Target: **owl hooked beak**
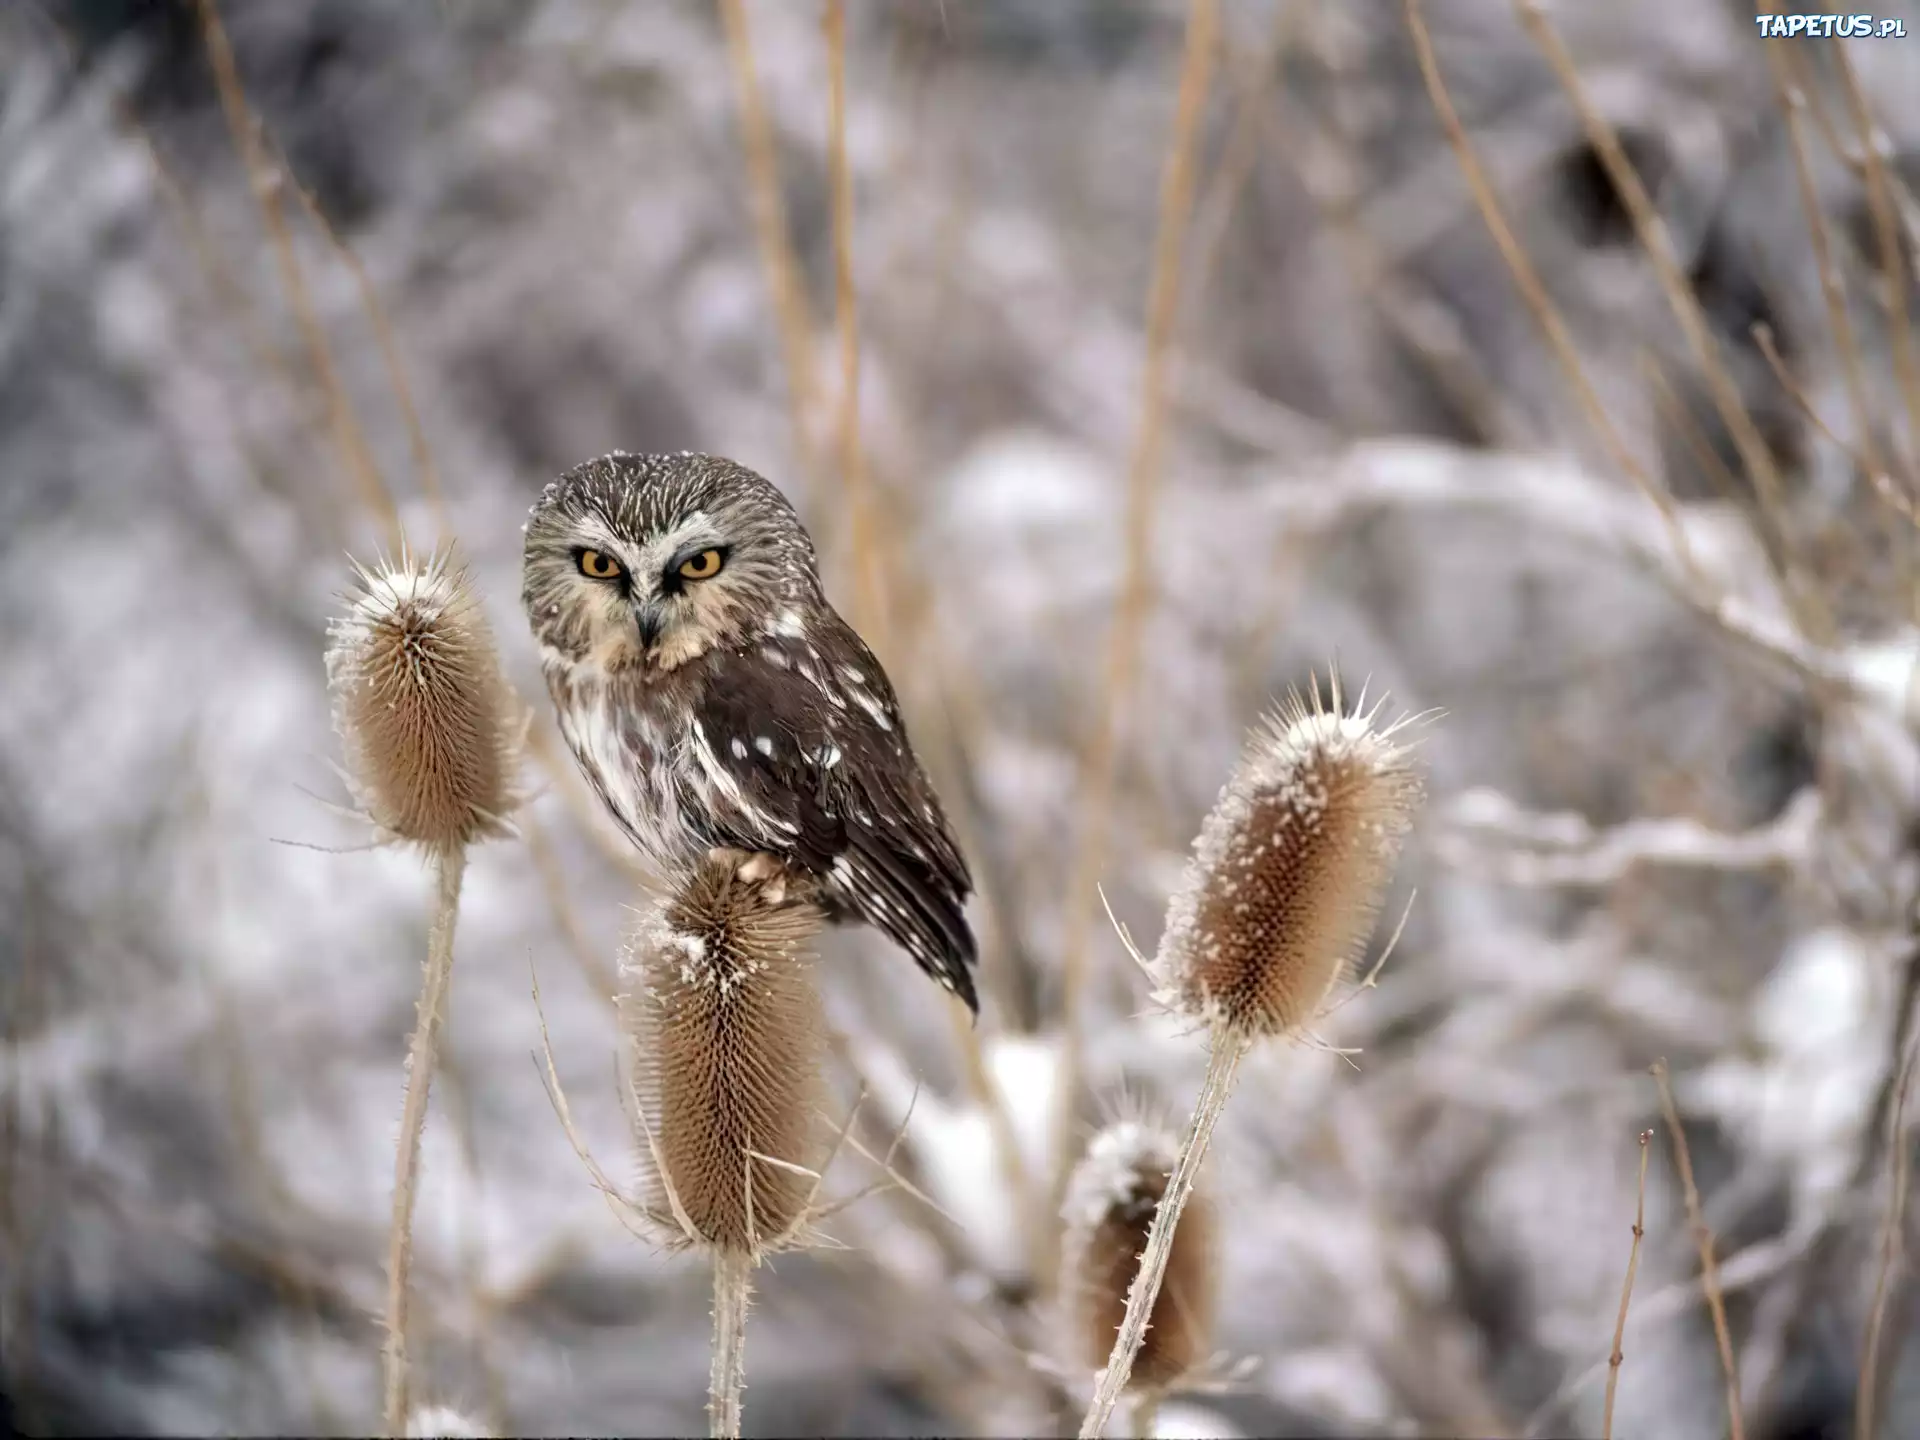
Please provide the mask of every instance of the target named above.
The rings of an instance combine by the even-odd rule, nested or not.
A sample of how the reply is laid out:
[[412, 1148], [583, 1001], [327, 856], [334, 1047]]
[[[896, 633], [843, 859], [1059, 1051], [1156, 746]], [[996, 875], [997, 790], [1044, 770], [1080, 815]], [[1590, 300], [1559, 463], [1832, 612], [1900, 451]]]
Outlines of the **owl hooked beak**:
[[637, 628], [642, 650], [650, 655], [654, 651], [665, 628], [666, 617], [662, 609], [655, 602], [644, 602], [636, 607]]

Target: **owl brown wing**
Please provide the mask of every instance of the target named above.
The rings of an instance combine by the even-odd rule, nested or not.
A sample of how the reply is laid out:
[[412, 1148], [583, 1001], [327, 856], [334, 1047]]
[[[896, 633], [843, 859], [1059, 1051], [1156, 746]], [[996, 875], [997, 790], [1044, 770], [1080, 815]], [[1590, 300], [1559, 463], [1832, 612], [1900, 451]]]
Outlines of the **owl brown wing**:
[[700, 768], [718, 768], [704, 806], [714, 844], [775, 853], [825, 882], [827, 897], [900, 944], [923, 970], [978, 1011], [971, 973], [977, 950], [963, 911], [971, 879], [936, 796], [910, 746], [893, 689], [863, 641], [830, 610], [815, 610], [813, 620], [729, 656], [695, 704]]

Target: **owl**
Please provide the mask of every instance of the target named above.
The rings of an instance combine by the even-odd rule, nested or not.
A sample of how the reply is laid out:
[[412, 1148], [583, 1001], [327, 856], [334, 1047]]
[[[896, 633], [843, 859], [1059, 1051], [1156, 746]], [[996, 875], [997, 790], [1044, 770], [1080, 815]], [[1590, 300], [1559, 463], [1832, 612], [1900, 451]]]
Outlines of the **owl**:
[[523, 599], [563, 734], [588, 782], [647, 862], [662, 875], [682, 874], [719, 851], [738, 857], [742, 879], [765, 885], [776, 901], [805, 898], [836, 921], [871, 924], [903, 948], [920, 968], [978, 1013], [971, 973], [977, 950], [963, 910], [972, 882], [940, 804], [914, 753], [889, 680], [866, 645], [825, 599], [810, 537], [780, 490], [756, 473], [718, 456], [614, 454], [582, 464], [545, 488], [525, 528]]

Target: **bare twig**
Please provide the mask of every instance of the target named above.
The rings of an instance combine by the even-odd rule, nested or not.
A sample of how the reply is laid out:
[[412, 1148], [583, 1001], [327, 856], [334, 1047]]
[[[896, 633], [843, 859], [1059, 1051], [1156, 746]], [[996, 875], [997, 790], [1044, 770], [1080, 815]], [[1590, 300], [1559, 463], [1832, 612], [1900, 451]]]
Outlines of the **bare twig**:
[[1684, 533], [1676, 521], [1673, 500], [1655, 482], [1611, 420], [1585, 372], [1566, 324], [1553, 304], [1538, 273], [1511, 228], [1442, 78], [1423, 16], [1423, 0], [1404, 0], [1405, 12], [1421, 72], [1445, 134], [1456, 155], [1477, 207], [1526, 305], [1546, 335], [1557, 360], [1605, 449], [1623, 474], [1654, 504], [1667, 524], [1675, 555], [1690, 579], [1698, 576]]
[[1128, 1294], [1126, 1308], [1108, 1364], [1101, 1372], [1096, 1393], [1079, 1429], [1080, 1440], [1094, 1440], [1103, 1435], [1114, 1408], [1129, 1379], [1164, 1279], [1180, 1217], [1191, 1195], [1216, 1126], [1231, 1092], [1238, 1067], [1250, 1049], [1250, 1038], [1218, 1026], [1213, 1032], [1207, 1071], [1173, 1171], [1155, 1211], [1146, 1248]]
[[1672, 1094], [1667, 1064], [1661, 1059], [1650, 1068], [1659, 1091], [1664, 1118], [1668, 1126], [1691, 1232], [1699, 1255], [1705, 1297], [1712, 1322], [1725, 1382], [1731, 1440], [1745, 1440], [1736, 1364], [1714, 1249], [1714, 1236], [1705, 1223], [1693, 1172], [1690, 1152]]
[[[1725, 833], [1684, 818], [1638, 818], [1610, 827], [1595, 827], [1578, 814], [1528, 812], [1496, 792], [1480, 789], [1461, 794], [1445, 812], [1452, 831], [1440, 837], [1439, 849], [1446, 858], [1479, 862], [1508, 884], [1607, 887], [1642, 865], [1731, 872], [1788, 868], [1807, 857], [1824, 809], [1819, 791], [1811, 787], [1797, 794], [1772, 822], [1746, 831]], [[1494, 839], [1502, 847], [1497, 856], [1470, 842], [1468, 837]]]
[[382, 524], [389, 545], [397, 549], [402, 540], [398, 512], [373, 459], [337, 371], [298, 259], [279, 195], [281, 179], [265, 153], [256, 120], [248, 106], [233, 55], [214, 0], [197, 0], [200, 22], [226, 121], [241, 155], [258, 208], [272, 244], [284, 288], [327, 402], [335, 439], [346, 468], [358, 486], [362, 500]]
[[1900, 1063], [1897, 1097], [1888, 1120], [1886, 1143], [1892, 1185], [1881, 1233], [1880, 1258], [1861, 1363], [1856, 1406], [1855, 1440], [1873, 1440], [1875, 1417], [1881, 1382], [1879, 1366], [1884, 1326], [1896, 1266], [1904, 1263], [1904, 1226], [1911, 1175], [1911, 1149], [1905, 1140], [1905, 1111], [1919, 1047], [1910, 1042]]
[[[1847, 98], [1849, 111], [1862, 146], [1862, 165], [1881, 263], [1882, 301], [1889, 323], [1894, 368], [1905, 403], [1910, 429], [1909, 446], [1920, 447], [1920, 368], [1913, 355], [1907, 298], [1909, 282], [1914, 270], [1908, 249], [1900, 242], [1890, 190], [1889, 178], [1877, 139], [1876, 128], [1844, 45], [1834, 49]], [[1911, 491], [1920, 477], [1907, 476], [1907, 487]]]
[[770, 287], [785, 356], [797, 447], [811, 472], [814, 449], [812, 430], [817, 385], [813, 352], [814, 323], [793, 248], [780, 185], [776, 143], [758, 79], [743, 0], [718, 0], [736, 90], [755, 229]]
[[1814, 619], [1825, 620], [1824, 612], [1813, 614], [1820, 601], [1812, 591], [1794, 589], [1785, 533], [1778, 520], [1784, 512], [1784, 487], [1779, 471], [1720, 354], [1699, 301], [1675, 257], [1670, 236], [1613, 127], [1595, 107], [1567, 50], [1537, 0], [1512, 0], [1522, 25], [1540, 48], [1561, 87], [1575, 107], [1587, 138], [1634, 225], [1635, 233], [1703, 377], [1716, 410], [1730, 436], [1760, 500], [1759, 514], [1772, 526], [1787, 590]]
[[883, 653], [886, 649], [886, 607], [873, 543], [871, 501], [859, 420], [860, 355], [857, 310], [852, 268], [852, 184], [846, 146], [846, 24], [844, 0], [827, 0], [824, 25], [829, 59], [829, 161], [835, 283], [835, 317], [839, 343], [840, 391], [836, 417], [837, 466], [848, 523], [848, 542], [854, 573], [856, 627]]
[[283, 152], [274, 146], [275, 161], [305, 213], [327, 245], [353, 278], [363, 309], [372, 328], [407, 435], [421, 489], [445, 540], [451, 534], [443, 490], [389, 317], [368, 271], [353, 249], [341, 237], [309, 191], [299, 182]]
[[1639, 1156], [1636, 1208], [1630, 1251], [1615, 1328], [1605, 1395], [1603, 1418], [1603, 1440], [1611, 1440], [1618, 1378], [1623, 1361], [1623, 1342], [1644, 1227], [1645, 1192], [1651, 1129], [1639, 1134]]
[[1180, 295], [1181, 259], [1195, 175], [1199, 135], [1217, 44], [1218, 14], [1216, 0], [1191, 0], [1174, 129], [1163, 173], [1159, 201], [1159, 228], [1148, 305], [1146, 347], [1136, 431], [1127, 484], [1125, 570], [1107, 639], [1103, 684], [1081, 771], [1080, 792], [1084, 800], [1075, 866], [1066, 895], [1066, 934], [1062, 944], [1062, 1059], [1050, 1137], [1054, 1168], [1048, 1208], [1056, 1211], [1070, 1169], [1069, 1144], [1081, 1058], [1080, 1010], [1086, 984], [1093, 920], [1093, 901], [1103, 863], [1113, 798], [1120, 711], [1130, 693], [1151, 597], [1149, 548], [1159, 476], [1171, 338]]
[[1805, 216], [1821, 289], [1853, 414], [1855, 431], [1871, 472], [1883, 472], [1887, 466], [1877, 444], [1862, 371], [1861, 356], [1849, 317], [1846, 296], [1834, 258], [1811, 167], [1802, 118], [1807, 106], [1805, 93], [1788, 73], [1790, 47], [1767, 45], [1761, 47], [1768, 60], [1781, 114], [1785, 117], [1798, 193]]

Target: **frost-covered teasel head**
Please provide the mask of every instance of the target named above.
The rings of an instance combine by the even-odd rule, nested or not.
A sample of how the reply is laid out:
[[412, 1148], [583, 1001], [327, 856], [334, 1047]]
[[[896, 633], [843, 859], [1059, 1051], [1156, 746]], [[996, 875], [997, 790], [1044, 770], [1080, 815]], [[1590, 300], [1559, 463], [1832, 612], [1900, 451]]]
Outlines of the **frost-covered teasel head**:
[[357, 803], [382, 835], [445, 851], [509, 831], [508, 818], [518, 802], [516, 771], [523, 722], [502, 675], [492, 634], [465, 571], [443, 550], [421, 560], [403, 547], [397, 562], [355, 567], [360, 586], [346, 597], [347, 611], [330, 624], [326, 662], [336, 727], [344, 744], [347, 776]]
[[[1060, 1294], [1073, 1358], [1095, 1371], [1106, 1364], [1121, 1324], [1151, 1226], [1178, 1157], [1179, 1137], [1164, 1127], [1141, 1119], [1111, 1122], [1095, 1135], [1069, 1178], [1062, 1210], [1063, 1229]], [[1196, 1369], [1207, 1355], [1216, 1281], [1214, 1208], [1203, 1193], [1194, 1193], [1188, 1201], [1174, 1238], [1164, 1277], [1128, 1387], [1138, 1392], [1163, 1390]]]
[[1298, 1033], [1320, 1016], [1329, 991], [1366, 944], [1397, 857], [1423, 794], [1422, 775], [1402, 735], [1410, 719], [1378, 725], [1381, 703], [1346, 713], [1336, 677], [1330, 707], [1296, 693], [1259, 727], [1199, 833], [1183, 880], [1171, 902], [1154, 969], [1161, 1000], [1181, 1012], [1245, 1037]]
[[811, 975], [811, 950], [824, 919], [811, 905], [769, 897], [763, 884], [743, 880], [725, 856], [713, 858], [644, 914], [622, 961], [621, 1017], [634, 1073], [652, 1189], [648, 1210], [681, 1243], [756, 1255], [788, 1244], [804, 1223], [825, 1149], [821, 1123], [825, 1021]]

